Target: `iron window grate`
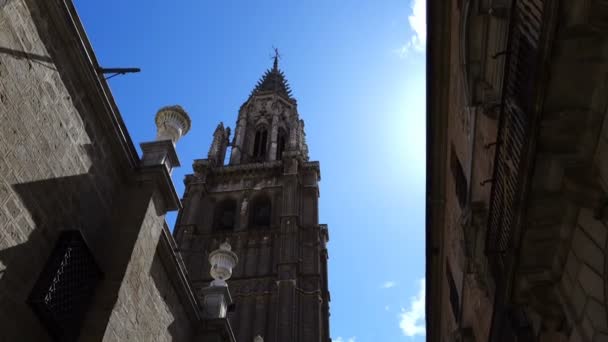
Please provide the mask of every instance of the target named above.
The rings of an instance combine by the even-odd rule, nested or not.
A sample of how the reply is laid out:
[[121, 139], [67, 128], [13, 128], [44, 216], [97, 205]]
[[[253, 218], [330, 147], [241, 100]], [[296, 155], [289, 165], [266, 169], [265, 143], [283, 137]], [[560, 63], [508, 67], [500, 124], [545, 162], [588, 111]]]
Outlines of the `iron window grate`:
[[95, 261], [82, 236], [79, 231], [72, 230], [62, 232], [46, 264], [29, 297], [28, 302], [42, 323], [48, 330], [51, 336], [57, 341], [75, 341], [78, 337], [83, 319], [93, 296], [94, 292], [102, 277], [102, 273]]

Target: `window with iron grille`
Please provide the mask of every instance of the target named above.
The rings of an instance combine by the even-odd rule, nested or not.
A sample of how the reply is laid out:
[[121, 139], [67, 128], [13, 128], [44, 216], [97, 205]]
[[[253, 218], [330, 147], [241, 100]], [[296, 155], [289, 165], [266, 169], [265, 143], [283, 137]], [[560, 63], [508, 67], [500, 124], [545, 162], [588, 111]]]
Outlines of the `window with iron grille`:
[[83, 318], [87, 310], [96, 288], [102, 277], [102, 273], [95, 261], [82, 236], [79, 231], [72, 230], [62, 232], [49, 258], [28, 299], [29, 304], [55, 341], [69, 342], [74, 341], [78, 338]]
[[454, 145], [452, 143], [451, 150], [450, 167], [454, 181], [456, 194], [460, 208], [465, 208], [467, 201], [467, 193], [468, 189], [467, 180], [465, 175], [461, 164], [456, 153]]
[[449, 297], [452, 310], [455, 320], [458, 321], [459, 319], [459, 313], [460, 309], [459, 296], [457, 289], [450, 267], [449, 262], [446, 261], [446, 274], [448, 282], [449, 292]]

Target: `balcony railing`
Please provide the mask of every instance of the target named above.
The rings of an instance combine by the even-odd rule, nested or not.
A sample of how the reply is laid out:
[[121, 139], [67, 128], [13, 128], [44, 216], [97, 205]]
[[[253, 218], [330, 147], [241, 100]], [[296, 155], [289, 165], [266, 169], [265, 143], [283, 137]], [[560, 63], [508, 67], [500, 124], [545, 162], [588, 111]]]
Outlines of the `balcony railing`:
[[533, 341], [530, 327], [524, 314], [510, 304], [508, 293], [508, 282], [514, 248], [516, 244], [515, 237], [525, 192], [527, 171], [527, 161], [534, 132], [533, 128], [537, 114], [535, 99], [537, 97], [541, 49], [540, 43], [543, 26], [543, 13], [546, 0], [513, 0], [502, 92], [501, 108], [494, 166], [494, 171], [489, 209], [486, 249], [489, 264], [496, 286], [490, 341]]
[[533, 103], [535, 95], [535, 84], [538, 75], [537, 66], [539, 55], [539, 43], [542, 26], [543, 0], [514, 0], [509, 31], [508, 49], [506, 58], [501, 113], [499, 124], [494, 167], [494, 171], [489, 211], [486, 247], [491, 269], [496, 282], [500, 282], [506, 271], [506, 257], [514, 242], [514, 227], [517, 223], [517, 214], [520, 209], [521, 196], [523, 189], [523, 171], [525, 156], [531, 137], [531, 124], [534, 120], [535, 113]]

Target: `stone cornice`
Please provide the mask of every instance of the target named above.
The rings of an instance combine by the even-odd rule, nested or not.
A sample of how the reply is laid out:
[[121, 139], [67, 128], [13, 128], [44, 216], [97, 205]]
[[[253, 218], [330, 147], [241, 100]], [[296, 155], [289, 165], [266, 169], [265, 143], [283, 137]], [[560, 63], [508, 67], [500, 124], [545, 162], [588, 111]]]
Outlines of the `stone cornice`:
[[179, 210], [182, 208], [180, 199], [176, 191], [170, 175], [167, 169], [164, 165], [153, 165], [151, 166], [143, 166], [137, 169], [137, 178], [139, 181], [152, 182], [157, 188], [163, 200], [163, 212]]
[[317, 175], [317, 181], [320, 181], [321, 179], [320, 164], [318, 161], [307, 161], [302, 164], [302, 168], [305, 170], [311, 170], [316, 171]]
[[158, 251], [165, 268], [182, 304], [190, 319], [193, 323], [201, 320], [199, 305], [187, 275], [186, 269], [183, 261], [181, 257], [177, 252], [177, 246], [165, 222], [162, 230], [158, 247]]
[[291, 109], [297, 109], [297, 102], [294, 100], [285, 98], [285, 97], [272, 91], [263, 91], [251, 96], [242, 104], [241, 108], [246, 108], [252, 103], [256, 100], [260, 99], [269, 98], [276, 99], [280, 101]]
[[282, 161], [270, 161], [270, 162], [230, 165], [223, 166], [212, 168], [212, 174], [216, 175], [235, 174], [257, 172], [266, 172], [276, 170], [280, 170], [282, 165]]
[[[203, 240], [210, 240], [214, 239], [218, 241], [223, 241], [229, 238], [236, 240], [246, 238], [247, 241], [258, 239], [262, 239], [265, 237], [278, 236], [284, 233], [279, 226], [263, 229], [244, 229], [232, 231], [217, 231], [201, 234], [192, 234], [192, 238]], [[329, 242], [329, 236], [327, 224], [317, 224], [319, 225], [307, 226], [299, 226], [299, 230], [304, 231], [311, 231], [318, 230]], [[197, 231], [198, 227], [195, 225], [181, 225], [181, 228], [192, 227], [192, 231]]]
[[219, 241], [223, 241], [227, 238], [235, 241], [247, 236], [247, 240], [253, 240], [271, 236], [278, 236], [282, 233], [280, 227], [273, 227], [275, 228], [257, 229], [246, 229], [231, 231], [214, 231], [209, 233], [201, 234], [194, 234], [193, 237], [202, 240], [206, 240], [215, 239]]
[[[279, 160], [259, 163], [252, 163], [231, 165], [219, 166], [220, 167], [214, 166], [206, 159], [199, 159], [194, 161], [193, 168], [196, 173], [203, 173], [215, 177], [234, 177], [246, 175], [258, 175], [263, 176], [271, 174], [278, 176], [282, 174], [283, 161]], [[320, 165], [318, 161], [305, 161], [301, 163], [300, 171], [315, 171], [317, 175], [317, 180], [320, 181]], [[196, 176], [191, 174], [185, 176], [187, 181], [191, 180]]]

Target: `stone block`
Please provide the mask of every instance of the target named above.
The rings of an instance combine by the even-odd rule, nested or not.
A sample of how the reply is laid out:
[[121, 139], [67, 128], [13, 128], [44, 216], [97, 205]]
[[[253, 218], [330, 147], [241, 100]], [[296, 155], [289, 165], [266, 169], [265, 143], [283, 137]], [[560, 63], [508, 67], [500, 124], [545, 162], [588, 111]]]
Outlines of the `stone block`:
[[601, 221], [594, 218], [593, 211], [587, 208], [581, 208], [578, 219], [578, 223], [582, 228], [595, 242], [598, 246], [602, 248], [606, 246], [606, 239], [608, 234], [608, 230], [606, 226]]
[[595, 333], [595, 330], [591, 322], [587, 316], [584, 316], [579, 326], [580, 328], [581, 334], [583, 338], [581, 338], [585, 341], [591, 341]]
[[572, 244], [572, 248], [577, 257], [583, 262], [587, 264], [592, 267], [595, 271], [599, 273], [603, 273], [604, 265], [604, 255], [602, 251], [582, 229], [578, 228], [574, 231], [574, 236]]
[[578, 320], [581, 316], [586, 305], [587, 297], [584, 291], [580, 285], [575, 283], [576, 284], [573, 289], [569, 297], [570, 306], [571, 306], [575, 321]]
[[568, 340], [568, 342], [583, 342], [583, 341], [577, 329], [578, 328], [574, 328]]
[[583, 289], [587, 295], [592, 297], [600, 301], [604, 301], [604, 282], [600, 274], [599, 274], [585, 264], [583, 264], [580, 269], [578, 277], [578, 281]]
[[585, 311], [586, 311], [586, 315], [589, 319], [595, 329], [602, 330], [606, 329], [608, 325], [607, 322], [606, 310], [604, 304], [593, 299], [589, 299], [586, 306]]
[[567, 258], [566, 265], [565, 269], [571, 279], [577, 279], [578, 274], [580, 267], [580, 263], [573, 251], [570, 251]]
[[604, 332], [597, 332], [593, 339], [593, 342], [608, 342], [608, 333]]
[[[608, 137], [602, 136], [598, 141], [595, 158], [595, 163], [599, 172], [601, 178], [604, 184], [608, 184]], [[603, 134], [608, 134], [606, 132]]]
[[561, 293], [562, 293], [564, 298], [568, 296], [572, 293], [573, 286], [573, 282], [569, 274], [565, 272], [562, 276], [560, 283], [560, 287]]

